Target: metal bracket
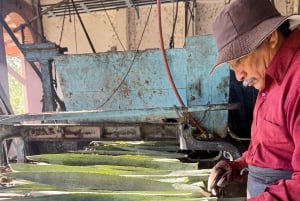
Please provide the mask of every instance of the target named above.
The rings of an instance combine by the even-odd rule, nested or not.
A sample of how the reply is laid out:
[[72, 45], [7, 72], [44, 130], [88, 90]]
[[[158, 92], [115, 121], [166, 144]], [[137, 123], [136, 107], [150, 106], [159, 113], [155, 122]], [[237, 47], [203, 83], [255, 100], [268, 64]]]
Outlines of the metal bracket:
[[34, 62], [39, 61], [41, 65], [41, 69], [43, 88], [43, 95], [44, 111], [52, 111], [54, 110], [54, 106], [53, 101], [54, 96], [52, 88], [51, 73], [51, 71], [49, 67], [49, 62], [53, 60], [55, 56], [63, 53], [66, 49], [61, 48], [54, 43], [48, 42], [47, 43], [27, 44], [20, 44], [20, 47], [27, 61]]
[[223, 141], [205, 141], [197, 140], [192, 136], [191, 127], [190, 125], [186, 124], [181, 124], [179, 127], [179, 135], [180, 149], [183, 150], [197, 150], [218, 151], [225, 151], [229, 153], [232, 157], [231, 157], [233, 160], [238, 158], [242, 155], [241, 154], [237, 147], [227, 142]]

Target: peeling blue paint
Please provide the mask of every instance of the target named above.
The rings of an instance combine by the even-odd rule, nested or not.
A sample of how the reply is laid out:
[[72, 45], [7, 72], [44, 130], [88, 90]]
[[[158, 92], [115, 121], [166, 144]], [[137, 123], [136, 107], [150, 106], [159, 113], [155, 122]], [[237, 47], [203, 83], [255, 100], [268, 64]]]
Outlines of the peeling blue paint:
[[[126, 52], [114, 52], [91, 54], [69, 55], [55, 56], [55, 63], [59, 76], [65, 103], [68, 111], [97, 110], [120, 110], [173, 107], [175, 105], [180, 106], [173, 92], [165, 71], [160, 49], [152, 49], [138, 52], [136, 56], [134, 51]], [[173, 79], [181, 97], [187, 107], [214, 104], [224, 104], [228, 103], [229, 95], [229, 68], [219, 68], [212, 76], [208, 75], [215, 60], [216, 54], [216, 48], [212, 36], [208, 35], [206, 36], [197, 36], [186, 39], [186, 47], [181, 49], [170, 49], [166, 51], [169, 64]], [[199, 120], [201, 125], [205, 128], [220, 135], [225, 135], [227, 128], [227, 123], [228, 110], [214, 111], [197, 112], [193, 115]], [[124, 80], [120, 87], [116, 90], [123, 79]], [[124, 78], [128, 72], [126, 79]]]

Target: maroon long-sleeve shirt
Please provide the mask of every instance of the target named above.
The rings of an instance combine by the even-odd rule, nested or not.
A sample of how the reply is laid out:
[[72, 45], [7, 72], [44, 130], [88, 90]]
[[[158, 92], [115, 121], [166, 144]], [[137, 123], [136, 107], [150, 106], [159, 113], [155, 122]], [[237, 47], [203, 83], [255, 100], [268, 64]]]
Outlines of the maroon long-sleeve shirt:
[[243, 155], [247, 163], [253, 165], [260, 167], [265, 167], [274, 169], [294, 171], [291, 180], [280, 180], [276, 183], [268, 186], [264, 193], [247, 200], [252, 201], [296, 201], [300, 200], [300, 30], [296, 28], [286, 40], [277, 53], [266, 70], [266, 79], [265, 88], [259, 92], [254, 110], [254, 116], [251, 131], [251, 142], [249, 148]]

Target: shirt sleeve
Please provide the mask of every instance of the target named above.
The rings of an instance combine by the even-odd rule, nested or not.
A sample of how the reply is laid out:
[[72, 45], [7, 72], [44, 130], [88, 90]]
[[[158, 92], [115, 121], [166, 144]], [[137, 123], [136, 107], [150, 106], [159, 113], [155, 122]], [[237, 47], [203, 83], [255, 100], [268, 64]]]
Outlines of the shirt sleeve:
[[248, 201], [294, 201], [299, 200], [300, 196], [299, 186], [300, 182], [300, 86], [296, 90], [295, 95], [292, 101], [287, 104], [287, 111], [286, 116], [288, 128], [292, 136], [294, 142], [295, 148], [293, 154], [292, 161], [291, 161], [293, 169], [293, 174], [291, 179], [287, 180], [280, 180], [276, 183], [267, 187], [264, 192], [255, 197], [248, 199]]

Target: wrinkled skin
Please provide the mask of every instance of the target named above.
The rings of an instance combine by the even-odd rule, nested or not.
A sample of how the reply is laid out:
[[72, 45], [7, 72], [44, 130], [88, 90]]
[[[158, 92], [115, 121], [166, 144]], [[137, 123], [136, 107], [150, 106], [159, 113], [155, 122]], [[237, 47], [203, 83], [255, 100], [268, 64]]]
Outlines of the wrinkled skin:
[[233, 181], [237, 181], [242, 182], [246, 181], [247, 177], [247, 174], [241, 174], [243, 169], [247, 167], [247, 163], [245, 161], [243, 157], [241, 157], [234, 161], [224, 160], [219, 161], [211, 170], [211, 173], [208, 179], [207, 190], [213, 194], [213, 195], [217, 195], [219, 193], [219, 189], [223, 188]]
[[238, 81], [242, 81], [244, 86], [252, 86], [258, 90], [262, 90], [265, 86], [265, 76], [266, 70], [279, 48], [284, 40], [284, 38], [280, 32], [274, 30], [260, 45], [260, 46], [250, 53], [246, 55], [236, 59], [228, 62], [231, 66], [231, 70], [233, 70]]
[[218, 188], [222, 188], [229, 184], [231, 182], [232, 178], [232, 166], [231, 166], [229, 161], [221, 160], [212, 168], [210, 176], [208, 180], [208, 191], [215, 195], [218, 193]]

